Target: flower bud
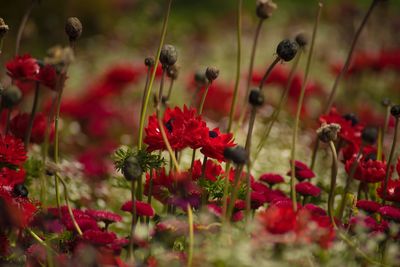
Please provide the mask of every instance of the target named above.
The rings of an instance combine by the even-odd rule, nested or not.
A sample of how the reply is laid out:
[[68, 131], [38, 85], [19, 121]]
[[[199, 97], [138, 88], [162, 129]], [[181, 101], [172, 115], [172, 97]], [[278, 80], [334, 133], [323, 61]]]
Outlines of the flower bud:
[[173, 80], [176, 80], [178, 78], [179, 72], [178, 68], [174, 65], [173, 66], [169, 66], [167, 69], [167, 76]]
[[296, 43], [286, 39], [279, 43], [277, 47], [276, 52], [279, 57], [280, 58], [285, 61], [289, 61], [293, 59], [294, 58], [296, 54], [298, 49], [298, 45]]
[[277, 5], [271, 0], [259, 0], [257, 3], [256, 12], [257, 16], [261, 19], [267, 19], [272, 16], [273, 11], [276, 9], [277, 9]]
[[133, 156], [131, 156], [124, 160], [122, 171], [122, 172], [126, 180], [130, 180], [128, 181], [139, 179], [144, 171], [142, 169], [137, 158]]
[[160, 61], [164, 67], [175, 65], [174, 64], [176, 63], [178, 55], [176, 49], [173, 45], [167, 45], [169, 44], [165, 45], [164, 45], [161, 51], [160, 56]]
[[155, 65], [155, 61], [153, 57], [149, 57], [145, 58], [145, 62], [144, 60], [145, 66], [146, 66], [150, 68], [154, 66]]
[[253, 106], [258, 107], [263, 105], [264, 103], [264, 96], [262, 92], [257, 88], [250, 90], [249, 99], [249, 103]]
[[13, 191], [13, 195], [16, 197], [27, 197], [29, 192], [28, 191], [28, 190], [24, 184], [16, 184], [14, 187]]
[[211, 82], [215, 80], [219, 75], [219, 69], [218, 69], [215, 67], [207, 67], [205, 75], [209, 82]]
[[75, 41], [81, 36], [82, 32], [82, 25], [79, 19], [75, 17], [69, 17], [66, 22], [65, 27], [65, 31], [68, 36], [70, 41]]
[[234, 164], [238, 165], [242, 165], [246, 163], [248, 160], [248, 154], [246, 150], [241, 146], [237, 146], [235, 147], [231, 147], [225, 148], [223, 153], [225, 158], [228, 160], [231, 160]]
[[4, 36], [9, 30], [9, 28], [7, 24], [6, 25], [4, 21], [1, 17], [0, 19], [0, 38], [1, 40]]
[[21, 100], [22, 98], [22, 94], [20, 90], [16, 87], [15, 86], [11, 86], [11, 87], [3, 91], [2, 96], [2, 103], [3, 107], [7, 108], [11, 108], [18, 104]]
[[327, 124], [324, 123], [318, 130], [317, 128], [317, 133], [319, 140], [325, 143], [332, 142], [330, 141], [334, 141], [337, 139], [338, 131], [339, 133], [341, 128], [340, 125], [335, 123]]
[[366, 143], [371, 145], [375, 144], [376, 141], [378, 136], [378, 130], [374, 127], [365, 127], [362, 132], [361, 139], [362, 137], [362, 141]]
[[308, 39], [305, 34], [301, 33], [300, 33], [296, 35], [295, 40], [299, 47], [304, 48], [308, 43]]
[[394, 105], [392, 106], [390, 111], [392, 116], [396, 117], [394, 118], [399, 118], [400, 116], [400, 105]]

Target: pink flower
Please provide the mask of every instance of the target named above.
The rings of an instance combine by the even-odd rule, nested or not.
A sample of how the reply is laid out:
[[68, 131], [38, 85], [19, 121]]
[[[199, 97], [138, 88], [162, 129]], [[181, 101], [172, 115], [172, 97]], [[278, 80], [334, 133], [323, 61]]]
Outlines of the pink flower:
[[[151, 205], [141, 201], [135, 201], [136, 206], [136, 210], [137, 216], [153, 217], [155, 214], [155, 212]], [[132, 205], [132, 201], [127, 201], [129, 202], [125, 202], [121, 208], [122, 211], [131, 212], [132, 212], [133, 207]]]

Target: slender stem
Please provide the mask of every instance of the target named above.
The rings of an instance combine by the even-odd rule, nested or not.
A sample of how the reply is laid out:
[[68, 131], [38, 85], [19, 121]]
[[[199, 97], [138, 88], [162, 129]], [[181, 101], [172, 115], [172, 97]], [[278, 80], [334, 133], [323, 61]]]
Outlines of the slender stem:
[[26, 230], [37, 242], [43, 246], [49, 250], [47, 251], [50, 251], [55, 254], [58, 255], [58, 253], [51, 247], [42, 239], [32, 230], [30, 228], [26, 228]]
[[17, 35], [16, 40], [15, 53], [16, 57], [19, 53], [20, 46], [22, 35], [31, 12], [33, 9], [37, 1], [33, 0], [32, 0], [30, 4], [25, 12], [20, 24]]
[[199, 106], [198, 113], [200, 115], [202, 114], [204, 105], [208, 92], [210, 85], [211, 87], [212, 82], [208, 82], [205, 89], [204, 93], [203, 93], [201, 101]]
[[[205, 180], [206, 172], [208, 157], [204, 155], [203, 163], [202, 166], [202, 170], [200, 180], [200, 184], [202, 187], [205, 185]], [[207, 191], [203, 188], [202, 193], [202, 205], [203, 207], [206, 203], [207, 205]]]
[[196, 149], [193, 149], [191, 162], [190, 169], [190, 174], [192, 178], [193, 176], [193, 171], [194, 165], [196, 154]]
[[[225, 220], [225, 218], [228, 218], [227, 215], [228, 202], [227, 204], [229, 189], [230, 181], [229, 177], [231, 165], [230, 162], [227, 162], [225, 167], [225, 171], [224, 176], [225, 176], [224, 183], [224, 187], [222, 205], [222, 217], [221, 215], [222, 220]], [[229, 222], [229, 218], [227, 221]]]
[[237, 9], [237, 52], [236, 73], [235, 84], [234, 88], [233, 97], [230, 110], [229, 119], [227, 130], [228, 134], [231, 130], [234, 116], [236, 108], [237, 97], [238, 95], [240, 82], [241, 66], [242, 40], [241, 42], [242, 24], [242, 8], [243, 0], [238, 0], [237, 3], [238, 4]]
[[259, 89], [261, 92], [266, 81], [270, 75], [274, 67], [281, 61], [280, 57], [276, 57], [274, 61], [272, 63], [268, 68], [264, 75], [259, 84]]
[[188, 204], [187, 209], [188, 216], [189, 234], [189, 244], [188, 255], [188, 259], [187, 266], [190, 267], [192, 266], [193, 255], [194, 249], [194, 230], [193, 219], [193, 215], [192, 210], [190, 204]]
[[[150, 206], [151, 205], [152, 199], [153, 180], [153, 169], [150, 169], [149, 172], [149, 184], [148, 193], [147, 202]], [[150, 221], [150, 217], [147, 217], [146, 220], [147, 225], [149, 225]]]
[[157, 69], [159, 62], [160, 53], [163, 46], [166, 34], [172, 2], [172, 0], [169, 0], [163, 24], [162, 32], [155, 60], [155, 63], [154, 68], [151, 75], [148, 88], [147, 93], [145, 96], [145, 100], [143, 104], [143, 112], [141, 113], [139, 126], [138, 141], [138, 149], [141, 150], [143, 145], [143, 133], [146, 115], [148, 104], [150, 97], [151, 91], [155, 78]]
[[290, 182], [291, 190], [291, 197], [294, 210], [297, 210], [297, 204], [295, 188], [295, 162], [296, 148], [297, 138], [301, 112], [303, 104], [305, 92], [312, 59], [316, 37], [323, 5], [319, 1], [318, 8], [316, 18], [313, 31], [311, 43], [306, 66], [305, 72], [298, 104], [296, 116], [294, 129], [292, 138], [291, 161], [291, 178]]
[[229, 221], [232, 215], [233, 210], [234, 206], [237, 196], [239, 189], [239, 180], [240, 180], [243, 168], [243, 165], [239, 165], [241, 166], [236, 166], [233, 188], [231, 194], [228, 207], [226, 216], [226, 220]]
[[292, 84], [293, 79], [299, 63], [301, 56], [303, 52], [301, 49], [297, 54], [288, 77], [288, 78], [284, 91], [283, 91], [278, 105], [271, 116], [270, 120], [266, 126], [265, 129], [263, 136], [258, 144], [256, 153], [254, 157], [253, 164], [258, 158], [259, 154], [267, 141], [270, 133], [275, 122], [276, 122], [283, 107], [284, 102], [285, 103]]
[[248, 224], [250, 220], [251, 202], [251, 178], [250, 180], [251, 165], [250, 158], [246, 165], [246, 213], [245, 215], [246, 221]]
[[315, 170], [314, 169], [315, 164], [318, 151], [319, 147], [319, 139], [316, 139], [313, 150], [311, 159], [310, 168], [311, 170]]
[[148, 67], [147, 69], [146, 80], [143, 94], [141, 104], [141, 110], [140, 117], [142, 117], [144, 112], [144, 104], [146, 99], [147, 93], [149, 89], [149, 78], [151, 74], [151, 67]]
[[72, 209], [69, 202], [69, 197], [67, 185], [63, 178], [62, 178], [59, 176], [58, 178], [59, 180], [62, 184], [64, 188], [65, 199], [68, 211], [69, 214], [75, 228], [79, 235], [82, 236], [83, 233], [82, 232], [79, 226], [79, 225], [75, 219]]
[[[384, 137], [387, 131], [389, 124], [390, 118], [391, 112], [390, 114], [391, 105], [388, 105], [386, 108], [385, 119], [383, 131], [383, 136]], [[383, 140], [384, 138], [382, 138], [382, 139]]]
[[167, 97], [166, 99], [169, 100], [172, 93], [174, 82], [175, 80], [171, 78], [170, 81], [170, 85], [168, 90]]
[[136, 210], [135, 191], [135, 181], [136, 180], [132, 179], [131, 186], [132, 190], [131, 190], [132, 210], [132, 219], [130, 233], [129, 243], [128, 258], [130, 261], [134, 261], [134, 239], [136, 224]]
[[4, 133], [5, 137], [7, 135], [9, 131], [10, 124], [11, 118], [12, 108], [11, 106], [8, 110], [6, 121], [6, 125]]
[[337, 77], [334, 83], [327, 101], [326, 108], [324, 113], [328, 113], [331, 108], [332, 107], [336, 91], [340, 82], [343, 77], [347, 72], [351, 63], [352, 56], [360, 36], [362, 31], [366, 24], [374, 8], [380, 0], [372, 0], [371, 4], [356, 33], [353, 40], [348, 54], [345, 63]]
[[332, 225], [336, 225], [334, 217], [334, 205], [335, 191], [336, 181], [338, 170], [338, 161], [337, 152], [334, 143], [330, 140], [329, 145], [331, 150], [332, 156], [331, 178], [330, 188], [329, 192], [328, 203], [328, 213], [331, 220]]
[[34, 122], [35, 117], [37, 110], [38, 103], [40, 90], [40, 83], [38, 82], [36, 82], [36, 86], [35, 91], [32, 108], [30, 116], [28, 128], [25, 137], [25, 142], [24, 144], [26, 149], [27, 149], [29, 144], [32, 130]]
[[253, 73], [255, 58], [257, 47], [259, 37], [263, 23], [266, 20], [262, 19], [259, 19], [255, 33], [251, 52], [250, 59], [248, 75], [247, 80], [245, 97], [243, 103], [243, 107], [239, 121], [240, 126], [243, 122], [246, 112], [248, 104], [248, 103], [247, 99], [249, 95], [250, 89]]
[[391, 170], [391, 166], [395, 151], [397, 142], [397, 138], [399, 122], [399, 117], [396, 117], [395, 123], [395, 127], [393, 139], [391, 148], [386, 168], [386, 172], [383, 189], [383, 193], [382, 202], [384, 206], [386, 200], [385, 200], [387, 193], [387, 187]]

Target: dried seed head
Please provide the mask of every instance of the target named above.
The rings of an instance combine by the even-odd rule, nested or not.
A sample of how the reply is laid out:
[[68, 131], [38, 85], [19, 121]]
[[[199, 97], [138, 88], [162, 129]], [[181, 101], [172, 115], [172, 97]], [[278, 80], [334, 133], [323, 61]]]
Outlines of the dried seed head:
[[145, 66], [146, 66], [150, 68], [154, 66], [155, 65], [155, 61], [153, 57], [149, 57], [145, 58], [145, 62], [144, 60]]
[[81, 36], [83, 27], [79, 19], [75, 17], [69, 17], [66, 22], [65, 27], [65, 31], [68, 36], [70, 41], [75, 41]]
[[173, 80], [176, 80], [178, 78], [179, 72], [178, 68], [174, 65], [167, 67], [167, 76]]
[[335, 141], [337, 138], [338, 133], [339, 133], [341, 128], [339, 124], [334, 123], [328, 124], [324, 123], [318, 130], [317, 128], [317, 133], [319, 140], [325, 143], [327, 143], [331, 141]]
[[298, 48], [298, 46], [296, 42], [291, 41], [287, 39], [285, 39], [279, 43], [277, 47], [276, 52], [279, 57], [280, 58], [285, 61], [289, 61], [293, 59], [296, 55]]
[[264, 103], [264, 96], [262, 92], [257, 88], [250, 90], [249, 99], [249, 103], [253, 106], [258, 107], [263, 105]]
[[272, 16], [272, 14], [277, 7], [277, 5], [271, 0], [258, 0], [257, 3], [256, 12], [257, 16], [261, 19], [267, 19]]
[[4, 21], [1, 17], [0, 19], [0, 39], [4, 37], [4, 36], [9, 30], [9, 28], [7, 24], [6, 25]]
[[3, 107], [7, 108], [11, 108], [18, 104], [21, 100], [22, 98], [22, 94], [20, 90], [16, 87], [15, 86], [11, 86], [3, 91], [2, 96], [2, 103]]
[[396, 118], [400, 118], [400, 105], [393, 105], [391, 108], [390, 112], [392, 113], [390, 114]]
[[207, 67], [205, 74], [205, 75], [209, 82], [211, 82], [215, 80], [219, 75], [220, 70], [215, 67]]
[[194, 76], [194, 79], [198, 87], [199, 86], [203, 86], [207, 83], [207, 79], [204, 72], [200, 71], [197, 71]]
[[124, 174], [125, 179], [130, 181], [135, 180], [141, 177], [143, 171], [141, 167], [137, 158], [133, 156], [131, 156], [126, 159], [125, 160], [123, 164], [122, 170], [123, 176]]
[[176, 63], [178, 55], [175, 46], [166, 44], [168, 45], [164, 45], [161, 51], [160, 56], [160, 61], [164, 68], [165, 67], [166, 67], [174, 65]]
[[365, 127], [362, 132], [361, 139], [362, 137], [362, 141], [366, 143], [371, 145], [375, 144], [376, 141], [378, 136], [378, 132], [377, 128], [373, 127]]
[[308, 43], [308, 39], [306, 35], [304, 33], [300, 33], [296, 35], [295, 40], [298, 45], [300, 48], [304, 48]]
[[248, 160], [248, 154], [246, 150], [241, 146], [237, 146], [235, 147], [231, 147], [225, 148], [224, 152], [223, 153], [225, 158], [232, 161], [233, 163], [237, 165], [241, 165], [245, 164]]

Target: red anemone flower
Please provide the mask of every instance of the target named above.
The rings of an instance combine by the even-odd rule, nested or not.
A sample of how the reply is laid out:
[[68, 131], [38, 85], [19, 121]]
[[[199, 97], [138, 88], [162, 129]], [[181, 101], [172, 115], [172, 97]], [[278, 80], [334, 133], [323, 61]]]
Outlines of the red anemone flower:
[[210, 158], [213, 158], [219, 161], [224, 161], [225, 159], [223, 153], [226, 148], [235, 146], [235, 144], [233, 140], [233, 136], [231, 133], [223, 134], [220, 132], [219, 128], [215, 128], [209, 132], [208, 137], [203, 145], [200, 151], [206, 156]]

